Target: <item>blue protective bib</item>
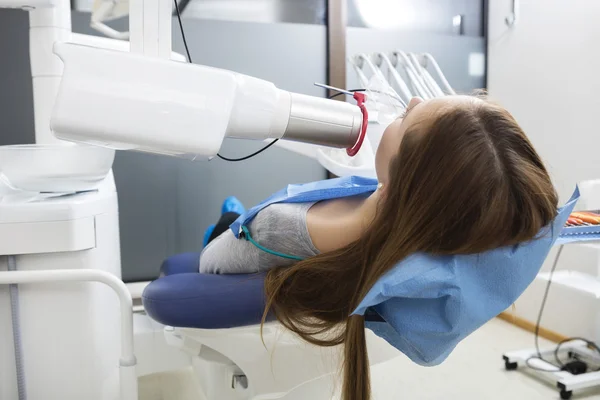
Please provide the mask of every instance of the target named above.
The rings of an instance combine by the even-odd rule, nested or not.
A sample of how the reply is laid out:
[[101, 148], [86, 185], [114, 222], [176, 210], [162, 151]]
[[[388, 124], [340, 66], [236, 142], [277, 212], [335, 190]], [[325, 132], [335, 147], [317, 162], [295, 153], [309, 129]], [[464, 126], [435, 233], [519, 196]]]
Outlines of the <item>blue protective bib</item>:
[[292, 184], [274, 194], [267, 199], [240, 216], [230, 227], [230, 228], [237, 239], [241, 231], [241, 227], [250, 222], [261, 210], [274, 203], [296, 203], [311, 202], [352, 196], [364, 194], [369, 194], [375, 191], [378, 183], [375, 179], [353, 176], [345, 177], [314, 182], [303, 184]]
[[[415, 254], [398, 263], [395, 267], [379, 279], [353, 313], [363, 315], [374, 310], [381, 318], [381, 322], [367, 321], [367, 327], [420, 365], [435, 365], [441, 363], [452, 351], [459, 342], [488, 321], [511, 306], [535, 278], [550, 250], [557, 240], [562, 244], [577, 241], [600, 238], [600, 232], [575, 233], [568, 228], [560, 235], [567, 219], [579, 197], [577, 188], [568, 203], [560, 209], [557, 217], [551, 225], [540, 233], [538, 238], [530, 242], [507, 248], [502, 248], [475, 255], [445, 256], [433, 256], [425, 254]], [[259, 211], [271, 204], [283, 202], [309, 202], [372, 193], [377, 187], [377, 182], [372, 179], [357, 177], [346, 177], [299, 185], [290, 185], [239, 217], [230, 227], [238, 238], [241, 227], [254, 218]]]

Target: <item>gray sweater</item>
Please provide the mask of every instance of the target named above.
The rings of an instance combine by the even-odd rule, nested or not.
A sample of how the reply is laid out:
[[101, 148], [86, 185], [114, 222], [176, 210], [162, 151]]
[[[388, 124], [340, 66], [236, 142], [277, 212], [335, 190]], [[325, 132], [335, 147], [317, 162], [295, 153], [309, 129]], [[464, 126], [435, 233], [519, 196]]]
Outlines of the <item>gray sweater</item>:
[[[305, 258], [319, 254], [312, 242], [307, 228], [306, 219], [307, 212], [314, 203], [280, 203], [272, 204], [261, 210], [247, 226], [253, 239], [263, 247], [281, 253]], [[201, 273], [224, 274], [240, 274], [262, 272], [278, 266], [290, 266], [297, 261], [266, 253], [244, 238], [237, 239], [229, 229], [211, 241], [201, 253], [199, 269]]]

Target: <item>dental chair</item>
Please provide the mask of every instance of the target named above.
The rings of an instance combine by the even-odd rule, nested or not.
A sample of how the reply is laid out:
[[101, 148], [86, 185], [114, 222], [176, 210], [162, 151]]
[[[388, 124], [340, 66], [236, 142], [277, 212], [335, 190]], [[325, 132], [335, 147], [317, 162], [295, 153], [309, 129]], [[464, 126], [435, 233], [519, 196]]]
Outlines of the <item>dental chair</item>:
[[[160, 278], [148, 285], [142, 296], [144, 307], [150, 317], [165, 325], [166, 342], [192, 355], [194, 371], [207, 400], [331, 400], [336, 392], [335, 383], [342, 361], [339, 347], [323, 348], [308, 344], [286, 330], [271, 317], [265, 325], [261, 336], [260, 324], [265, 305], [263, 287], [265, 275], [211, 275], [198, 273], [200, 253], [186, 253], [167, 258], [161, 267]], [[367, 344], [371, 366], [396, 358], [400, 353], [386, 342], [367, 331]], [[367, 315], [366, 319], [378, 319], [377, 314]]]

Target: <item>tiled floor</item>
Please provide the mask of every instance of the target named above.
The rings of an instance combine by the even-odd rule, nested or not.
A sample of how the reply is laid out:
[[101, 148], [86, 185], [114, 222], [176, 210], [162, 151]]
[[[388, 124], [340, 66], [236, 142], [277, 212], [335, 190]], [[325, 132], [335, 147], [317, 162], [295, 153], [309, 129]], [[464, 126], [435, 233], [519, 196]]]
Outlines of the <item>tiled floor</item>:
[[[559, 399], [558, 390], [519, 371], [505, 372], [502, 357], [503, 352], [517, 349], [533, 347], [533, 335], [501, 320], [493, 320], [462, 343], [442, 366], [430, 368], [418, 367], [403, 357], [375, 367], [372, 375], [374, 400], [402, 399], [407, 400], [545, 400]], [[140, 400], [202, 400], [195, 394], [194, 383], [189, 371], [184, 371], [141, 378], [140, 383]], [[600, 400], [600, 390], [574, 394], [573, 400]]]

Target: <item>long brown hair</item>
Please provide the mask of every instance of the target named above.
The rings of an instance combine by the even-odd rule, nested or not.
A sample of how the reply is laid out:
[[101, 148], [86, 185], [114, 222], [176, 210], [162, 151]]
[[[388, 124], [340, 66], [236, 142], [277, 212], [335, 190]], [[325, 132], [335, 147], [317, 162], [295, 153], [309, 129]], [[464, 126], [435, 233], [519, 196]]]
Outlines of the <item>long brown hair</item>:
[[384, 200], [380, 202], [375, 219], [360, 239], [341, 249], [312, 257], [287, 268], [275, 268], [268, 273], [265, 285], [268, 307], [282, 324], [308, 342], [321, 346], [344, 345], [342, 400], [370, 400], [370, 383], [364, 317], [350, 315], [377, 280], [408, 255], [417, 252], [447, 255], [477, 253], [530, 240], [555, 217], [558, 199], [546, 169], [530, 142], [515, 120], [505, 109], [483, 100], [474, 99], [458, 105], [443, 107], [425, 121], [410, 125], [403, 138], [397, 155], [390, 164], [390, 180], [386, 186]]

